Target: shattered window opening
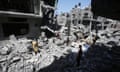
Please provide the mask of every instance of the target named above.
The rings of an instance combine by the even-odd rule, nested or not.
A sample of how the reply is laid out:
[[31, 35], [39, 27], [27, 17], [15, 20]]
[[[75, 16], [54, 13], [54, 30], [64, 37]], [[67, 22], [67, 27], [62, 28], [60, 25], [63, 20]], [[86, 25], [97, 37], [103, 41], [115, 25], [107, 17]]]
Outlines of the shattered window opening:
[[25, 23], [3, 23], [2, 25], [5, 38], [6, 37], [8, 37], [10, 35], [15, 34], [17, 36], [24, 35], [28, 33], [29, 31], [29, 24]]

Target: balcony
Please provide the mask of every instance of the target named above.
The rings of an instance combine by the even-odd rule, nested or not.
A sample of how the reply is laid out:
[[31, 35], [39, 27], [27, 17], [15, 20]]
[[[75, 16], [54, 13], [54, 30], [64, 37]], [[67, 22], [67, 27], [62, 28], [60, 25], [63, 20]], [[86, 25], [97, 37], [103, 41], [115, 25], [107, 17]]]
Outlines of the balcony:
[[32, 13], [24, 13], [20, 12], [8, 11], [0, 11], [0, 16], [15, 17], [26, 18], [41, 18], [42, 16], [41, 15], [37, 15]]
[[34, 0], [36, 1], [32, 0], [22, 0], [24, 1], [18, 0], [1, 0], [0, 3], [0, 14], [1, 16], [5, 16], [12, 17], [10, 16], [15, 17], [25, 17], [29, 18], [32, 17], [37, 18], [41, 18], [41, 14], [39, 14], [40, 12], [40, 0]]

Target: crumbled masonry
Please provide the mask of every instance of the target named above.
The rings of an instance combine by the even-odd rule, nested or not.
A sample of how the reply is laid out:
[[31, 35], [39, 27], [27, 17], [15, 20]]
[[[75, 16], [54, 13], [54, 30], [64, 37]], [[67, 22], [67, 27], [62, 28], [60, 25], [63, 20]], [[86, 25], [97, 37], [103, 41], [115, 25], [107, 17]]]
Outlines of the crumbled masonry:
[[[7, 39], [1, 40], [0, 41], [0, 72], [112, 72], [110, 71], [116, 72], [117, 68], [119, 70], [120, 62], [120, 57], [119, 59], [120, 53], [120, 30], [119, 26], [120, 26], [119, 22], [109, 19], [104, 18], [102, 17], [92, 18], [92, 14], [90, 11], [90, 7], [88, 7], [84, 9], [79, 9], [79, 7], [76, 7], [71, 10], [70, 13], [67, 13], [59, 15], [55, 18], [55, 22], [52, 18], [54, 13], [55, 6], [46, 5], [42, 4], [43, 13], [43, 18], [40, 26], [36, 26], [36, 20], [30, 18], [26, 21], [32, 24], [27, 25], [30, 27], [30, 31], [28, 35], [22, 36], [16, 36], [15, 34], [7, 35], [8, 37]], [[82, 56], [78, 62], [77, 63], [76, 59], [78, 56], [79, 49], [79, 45], [81, 45], [82, 51], [83, 51]], [[22, 28], [24, 29], [20, 30], [21, 33], [26, 33], [26, 29]], [[39, 11], [38, 7], [37, 7], [35, 13], [39, 15]], [[0, 28], [0, 36], [3, 36], [2, 32], [2, 28]], [[3, 21], [7, 19], [3, 17]], [[36, 2], [37, 6], [40, 4]], [[79, 66], [76, 64], [80, 62]], [[37, 35], [40, 33], [39, 38]], [[2, 27], [2, 24], [0, 24], [0, 27]], [[9, 28], [9, 24], [7, 24], [8, 26], [7, 27]], [[51, 5], [51, 0], [48, 4], [50, 3]], [[47, 5], [47, 0], [45, 0], [46, 2]], [[42, 0], [41, 3], [44, 3]], [[38, 1], [40, 0], [36, 0], [34, 1]], [[7, 28], [4, 30], [8, 30]], [[16, 25], [15, 23], [13, 26]], [[39, 18], [38, 21], [40, 21]], [[83, 16], [78, 16], [81, 15]], [[102, 22], [105, 21], [104, 23]]]
[[[95, 45], [95, 46], [90, 47], [83, 57], [80, 64], [80, 67], [76, 67], [75, 64], [76, 64], [75, 59], [76, 54], [74, 53], [72, 53], [72, 49], [74, 49], [74, 47], [70, 44], [67, 46], [65, 42], [67, 37], [64, 33], [62, 33], [60, 34], [61, 40], [55, 37], [53, 37], [49, 39], [46, 41], [46, 39], [40, 38], [38, 40], [39, 51], [36, 55], [32, 49], [31, 39], [23, 38], [17, 38], [13, 35], [12, 34], [9, 38], [9, 40], [4, 41], [0, 41], [0, 71], [3, 72], [18, 72], [16, 71], [23, 72], [34, 72], [35, 69], [35, 72], [72, 72], [81, 71], [81, 72], [85, 70], [84, 68], [86, 68], [89, 70], [84, 72], [91, 72], [89, 71], [96, 72], [97, 68], [97, 67], [102, 66], [101, 71], [102, 69], [102, 68], [106, 67], [110, 68], [111, 66], [111, 58], [112, 60], [111, 52], [111, 48], [115, 46], [119, 46], [120, 44], [120, 39], [118, 33], [119, 35], [120, 31], [115, 31], [111, 32], [103, 31], [108, 33], [105, 34], [107, 35], [102, 36], [102, 34], [99, 35], [100, 39], [98, 39]], [[73, 38], [74, 37], [71, 37], [70, 42], [72, 42], [76, 40], [71, 38]], [[53, 63], [55, 62], [58, 61], [58, 63], [54, 64]], [[110, 35], [109, 36], [109, 37], [106, 36]], [[94, 71], [91, 70], [94, 69]], [[47, 69], [48, 66], [48, 71]], [[46, 68], [45, 70], [43, 69]], [[59, 61], [60, 59], [60, 63]], [[50, 69], [49, 67], [50, 65]], [[55, 69], [56, 68], [58, 69]]]

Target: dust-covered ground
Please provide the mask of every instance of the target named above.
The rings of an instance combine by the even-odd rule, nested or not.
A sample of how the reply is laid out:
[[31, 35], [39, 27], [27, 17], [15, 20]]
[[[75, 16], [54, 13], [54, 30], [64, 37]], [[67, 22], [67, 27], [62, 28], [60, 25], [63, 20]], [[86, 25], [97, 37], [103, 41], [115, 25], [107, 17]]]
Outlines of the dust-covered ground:
[[66, 41], [67, 37], [64, 33], [60, 33], [60, 38], [58, 37], [47, 38], [43, 36], [42, 36], [37, 39], [38, 45], [39, 50], [37, 54], [35, 54], [32, 48], [32, 44], [31, 43], [32, 39], [25, 38], [18, 38], [13, 35], [12, 34], [9, 38], [9, 40], [0, 41], [0, 72], [112, 72], [120, 72], [120, 56], [119, 58], [120, 52], [120, 30], [115, 31], [111, 31], [105, 30], [107, 31], [100, 31], [98, 34], [99, 38], [94, 45], [90, 45], [92, 46], [85, 52], [80, 61], [80, 66], [76, 66], [76, 59], [77, 53], [73, 52], [72, 49], [76, 48], [73, 46], [71, 46], [71, 43], [75, 41], [76, 37], [74, 35], [70, 37], [70, 41], [68, 45], [67, 45]]

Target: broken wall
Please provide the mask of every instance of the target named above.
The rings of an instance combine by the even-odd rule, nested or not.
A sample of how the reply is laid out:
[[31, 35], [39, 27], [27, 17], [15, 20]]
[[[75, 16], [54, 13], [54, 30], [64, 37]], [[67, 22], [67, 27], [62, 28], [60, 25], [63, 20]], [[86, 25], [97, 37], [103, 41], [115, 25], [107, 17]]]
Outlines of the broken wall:
[[[2, 39], [7, 37], [12, 34], [15, 34], [15, 36], [22, 36], [31, 37], [29, 38], [34, 37], [38, 37], [38, 36], [40, 32], [40, 26], [43, 25], [49, 25], [54, 22], [49, 23], [49, 21], [53, 21], [54, 12], [55, 8], [55, 5], [57, 0], [47, 1], [49, 0], [26, 0], [22, 1], [18, 0], [1, 0], [0, 3], [0, 38]], [[43, 5], [42, 2], [42, 1], [44, 1]]]
[[[41, 20], [40, 19], [28, 18], [22, 18], [8, 17], [0, 17], [0, 21], [1, 19], [0, 24], [0, 36], [1, 40], [3, 38], [9, 37], [7, 36], [14, 34], [16, 36], [20, 36], [33, 37], [37, 37], [38, 33], [39, 35], [40, 30], [39, 25], [41, 22]], [[18, 18], [18, 22], [17, 20]]]

